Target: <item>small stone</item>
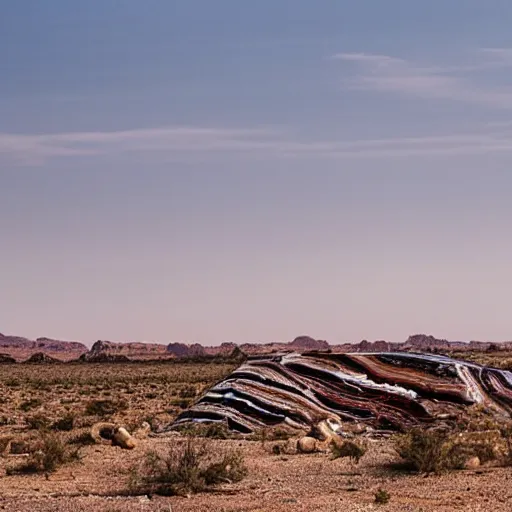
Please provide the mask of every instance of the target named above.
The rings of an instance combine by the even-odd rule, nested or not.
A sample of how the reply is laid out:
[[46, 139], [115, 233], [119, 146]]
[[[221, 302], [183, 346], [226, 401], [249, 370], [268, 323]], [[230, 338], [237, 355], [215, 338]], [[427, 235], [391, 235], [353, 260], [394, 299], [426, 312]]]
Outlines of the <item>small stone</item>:
[[312, 437], [307, 436], [300, 438], [297, 443], [297, 450], [302, 453], [312, 453], [316, 451], [317, 449], [317, 440]]

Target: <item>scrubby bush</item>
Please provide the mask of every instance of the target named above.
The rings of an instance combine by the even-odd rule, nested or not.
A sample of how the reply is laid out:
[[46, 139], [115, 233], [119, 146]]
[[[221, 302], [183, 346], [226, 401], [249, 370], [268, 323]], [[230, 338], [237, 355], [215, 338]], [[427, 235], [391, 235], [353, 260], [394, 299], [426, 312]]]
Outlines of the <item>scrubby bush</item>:
[[87, 403], [85, 411], [85, 414], [91, 416], [111, 416], [117, 412], [122, 411], [127, 409], [128, 405], [125, 401], [115, 401], [106, 399], [104, 400], [94, 400]]
[[390, 500], [391, 496], [390, 495], [386, 490], [379, 488], [375, 494], [374, 498], [376, 498], [374, 500], [376, 504], [387, 504]]
[[68, 442], [69, 444], [74, 445], [80, 445], [84, 446], [88, 445], [92, 445], [96, 444], [96, 442], [89, 431], [85, 431], [71, 438]]
[[240, 452], [219, 450], [207, 441], [190, 438], [185, 441], [174, 443], [164, 455], [154, 452], [148, 452], [143, 461], [142, 465], [133, 469], [130, 484], [131, 492], [136, 493], [153, 493], [165, 495], [181, 495], [202, 492], [213, 486], [223, 483], [237, 482], [243, 479], [247, 473], [243, 457]]
[[420, 428], [416, 428], [403, 435], [399, 436], [395, 439], [395, 449], [400, 457], [404, 460], [407, 466], [414, 470], [427, 473], [434, 472], [438, 472], [446, 468], [447, 463], [445, 446], [448, 440], [448, 435], [445, 431], [425, 430]]
[[194, 437], [202, 437], [214, 439], [227, 439], [233, 436], [232, 435], [225, 422], [198, 423], [188, 422], [177, 427], [176, 430], [185, 436]]
[[179, 397], [182, 398], [195, 398], [197, 393], [195, 387], [193, 386], [187, 386], [182, 388], [181, 388], [179, 392]]
[[61, 465], [74, 460], [78, 459], [78, 451], [73, 451], [68, 448], [60, 436], [53, 434], [43, 433], [37, 441], [32, 446], [28, 459], [19, 465], [7, 469], [7, 474], [11, 475], [19, 473], [33, 473], [44, 472], [49, 473], [54, 471]]
[[427, 430], [416, 427], [406, 434], [397, 437], [395, 441], [395, 448], [397, 452], [409, 468], [418, 472], [431, 473], [464, 468], [467, 461], [473, 457], [478, 457], [479, 463], [486, 463], [500, 458], [500, 447], [508, 441], [496, 430], [476, 430], [454, 431]]
[[348, 440], [341, 443], [334, 443], [334, 442], [330, 444], [331, 456], [332, 459], [343, 458], [347, 457], [356, 464], [360, 462], [358, 461], [364, 456], [367, 451], [367, 446], [361, 442], [351, 441]]
[[27, 426], [28, 424], [29, 429], [38, 430], [45, 430], [49, 428], [51, 421], [46, 415], [40, 413], [26, 418]]
[[75, 415], [68, 413], [63, 417], [56, 421], [51, 425], [51, 430], [64, 431], [69, 431], [73, 430], [75, 421]]
[[19, 407], [23, 412], [27, 412], [32, 409], [40, 407], [42, 404], [42, 400], [38, 398], [33, 398], [35, 399], [30, 399], [25, 401], [21, 403]]

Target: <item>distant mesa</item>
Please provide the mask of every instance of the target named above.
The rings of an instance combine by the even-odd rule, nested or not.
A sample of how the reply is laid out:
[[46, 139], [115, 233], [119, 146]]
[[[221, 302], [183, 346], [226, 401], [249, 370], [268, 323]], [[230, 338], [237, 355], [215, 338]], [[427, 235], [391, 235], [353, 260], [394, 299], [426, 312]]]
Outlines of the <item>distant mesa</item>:
[[123, 362], [133, 360], [166, 360], [194, 358], [227, 358], [231, 361], [242, 360], [247, 357], [276, 353], [297, 352], [364, 353], [381, 352], [431, 352], [457, 350], [498, 350], [512, 348], [512, 342], [495, 343], [476, 341], [465, 342], [459, 341], [450, 341], [425, 334], [416, 334], [409, 336], [405, 342], [391, 342], [384, 340], [369, 341], [365, 339], [358, 343], [348, 343], [333, 345], [324, 340], [319, 340], [307, 335], [302, 335], [289, 342], [278, 341], [266, 343], [241, 343], [225, 342], [218, 346], [205, 346], [195, 343], [174, 342], [167, 344], [136, 342], [116, 342], [99, 340], [94, 343], [90, 350], [81, 342], [61, 341], [44, 337], [38, 338], [34, 341], [23, 337], [0, 334], [0, 353], [16, 361], [49, 362], [53, 360], [64, 361], [77, 360], [89, 362]]
[[[171, 354], [177, 358], [189, 357], [192, 352], [192, 347], [196, 345], [189, 345], [182, 343], [170, 343], [167, 347], [167, 351]], [[198, 354], [204, 354], [204, 350], [202, 346], [200, 346], [200, 351], [199, 349]]]
[[25, 361], [31, 356], [37, 353], [42, 353], [62, 361], [72, 360], [78, 358], [81, 354], [85, 353], [89, 350], [83, 343], [72, 341], [61, 341], [43, 337], [35, 340], [31, 340], [23, 337], [0, 334], [0, 351], [9, 355], [18, 361]]

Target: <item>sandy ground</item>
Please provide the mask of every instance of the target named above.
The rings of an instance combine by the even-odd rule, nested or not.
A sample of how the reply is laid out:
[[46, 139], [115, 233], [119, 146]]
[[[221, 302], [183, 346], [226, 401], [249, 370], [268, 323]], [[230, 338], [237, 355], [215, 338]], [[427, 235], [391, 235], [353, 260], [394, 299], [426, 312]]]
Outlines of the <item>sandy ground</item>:
[[[61, 467], [53, 474], [7, 476], [5, 470], [24, 456], [0, 457], [0, 510], [27, 512], [93, 512], [97, 511], [178, 512], [306, 511], [341, 512], [378, 510], [419, 512], [468, 511], [503, 512], [512, 510], [511, 468], [484, 468], [428, 477], [400, 472], [390, 467], [397, 459], [390, 440], [371, 441], [369, 451], [357, 466], [345, 459], [331, 460], [327, 454], [299, 455], [273, 455], [272, 446], [280, 443], [242, 440], [212, 441], [221, 449], [228, 447], [242, 449], [249, 475], [239, 483], [223, 486], [216, 491], [189, 497], [127, 496], [130, 469], [150, 450], [164, 451], [177, 438], [151, 437], [141, 441], [133, 452], [103, 445], [82, 446], [80, 460]], [[139, 364], [117, 365], [66, 365], [0, 365], [0, 438], [11, 435], [14, 439], [37, 435], [37, 431], [29, 428], [30, 418], [40, 415], [52, 422], [71, 414], [76, 418], [74, 430], [62, 435], [73, 436], [86, 431], [95, 421], [114, 421], [126, 425], [139, 425], [145, 419], [155, 428], [169, 423], [187, 403], [230, 371], [230, 365], [199, 365]], [[98, 399], [126, 404], [111, 415], [102, 418], [88, 415], [87, 404]], [[375, 494], [380, 487], [392, 496], [387, 505], [375, 504]]]
[[[220, 446], [238, 447], [244, 452], [249, 472], [248, 477], [237, 484], [223, 486], [217, 491], [188, 497], [175, 497], [119, 496], [128, 489], [129, 468], [149, 449], [165, 450], [169, 443], [175, 442], [174, 438], [151, 439], [143, 440], [134, 451], [126, 451], [108, 446], [84, 446], [82, 460], [63, 467], [51, 475], [0, 476], [0, 509], [17, 512], [82, 511], [198, 512], [203, 511], [235, 512], [250, 511], [368, 511], [372, 510], [393, 511], [437, 512], [453, 510], [507, 512], [511, 510], [512, 492], [509, 482], [512, 472], [512, 468], [483, 468], [471, 471], [461, 471], [439, 476], [412, 475], [393, 470], [388, 465], [397, 460], [389, 441], [375, 441], [357, 466], [345, 459], [330, 460], [328, 454], [296, 455], [272, 455], [270, 442], [265, 445], [256, 441], [213, 441]], [[374, 495], [380, 487], [391, 494], [391, 501], [385, 505], [374, 504]], [[13, 460], [0, 458], [0, 475], [4, 475], [5, 466]]]

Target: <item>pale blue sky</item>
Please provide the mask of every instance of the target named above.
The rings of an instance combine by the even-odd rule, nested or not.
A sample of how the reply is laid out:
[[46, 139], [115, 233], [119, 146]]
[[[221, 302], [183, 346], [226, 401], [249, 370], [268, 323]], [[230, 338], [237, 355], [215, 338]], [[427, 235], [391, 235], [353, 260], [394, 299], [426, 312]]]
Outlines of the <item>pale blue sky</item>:
[[87, 0], [5, 0], [0, 9], [0, 332], [91, 341], [95, 339], [200, 342], [288, 340], [305, 333], [334, 343], [367, 339], [404, 340], [410, 333], [425, 332], [451, 339], [512, 339], [509, 298], [512, 287], [512, 166], [512, 3], [508, 0], [354, 1], [332, 0], [216, 0]]

